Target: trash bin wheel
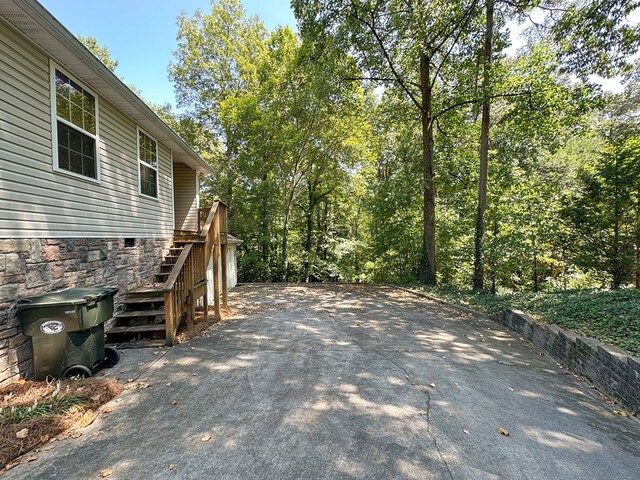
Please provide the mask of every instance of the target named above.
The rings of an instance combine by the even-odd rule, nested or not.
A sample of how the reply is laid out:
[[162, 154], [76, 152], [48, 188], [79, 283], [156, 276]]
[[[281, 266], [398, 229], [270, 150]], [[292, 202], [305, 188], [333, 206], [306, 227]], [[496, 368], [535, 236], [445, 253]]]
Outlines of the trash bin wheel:
[[75, 377], [88, 378], [92, 376], [92, 371], [87, 367], [83, 365], [74, 365], [65, 369], [61, 376], [64, 378], [70, 378]]
[[120, 353], [114, 348], [106, 345], [105, 350], [105, 354], [103, 364], [103, 368], [111, 368], [115, 366], [119, 362], [120, 358]]

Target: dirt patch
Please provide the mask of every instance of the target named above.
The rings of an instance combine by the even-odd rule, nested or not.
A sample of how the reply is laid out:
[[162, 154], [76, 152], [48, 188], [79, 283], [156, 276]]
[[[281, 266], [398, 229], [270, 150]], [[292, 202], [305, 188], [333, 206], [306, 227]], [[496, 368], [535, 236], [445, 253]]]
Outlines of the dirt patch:
[[221, 316], [219, 319], [215, 314], [215, 310], [210, 307], [208, 314], [208, 320], [205, 320], [204, 311], [200, 310], [197, 310], [193, 320], [193, 330], [190, 334], [187, 329], [185, 322], [182, 322], [179, 328], [176, 336], [178, 343], [182, 343], [192, 338], [202, 335], [207, 330], [212, 327], [226, 323], [232, 320], [236, 319], [236, 309], [233, 308], [221, 309]]
[[20, 456], [42, 445], [69, 437], [77, 438], [82, 434], [80, 430], [92, 423], [100, 406], [112, 399], [122, 391], [123, 387], [113, 380], [93, 379], [68, 379], [50, 382], [19, 380], [0, 389], [0, 466], [5, 468], [0, 474], [16, 465], [34, 460], [37, 455]]

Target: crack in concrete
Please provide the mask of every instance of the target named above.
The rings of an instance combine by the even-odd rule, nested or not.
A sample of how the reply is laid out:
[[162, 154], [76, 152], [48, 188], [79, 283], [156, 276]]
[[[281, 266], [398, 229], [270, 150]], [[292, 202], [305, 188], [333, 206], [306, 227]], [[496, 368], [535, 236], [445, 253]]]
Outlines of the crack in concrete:
[[[452, 480], [454, 479], [451, 469], [437, 443], [437, 438], [431, 429], [430, 409], [431, 397], [429, 390], [419, 385], [412, 381], [408, 371], [394, 360], [381, 353], [375, 349], [371, 348], [370, 351], [383, 358], [401, 370], [405, 375], [406, 380], [410, 386], [415, 387], [420, 392], [424, 394], [426, 398], [426, 416], [427, 432], [433, 443], [435, 448], [451, 479]], [[354, 340], [354, 342], [361, 348], [363, 347]]]
[[340, 324], [335, 317], [335, 315], [329, 314], [328, 316], [332, 319], [337, 326], [339, 330], [349, 338], [349, 340], [364, 352], [372, 352], [393, 365], [403, 372], [406, 380], [411, 387], [415, 387], [418, 391], [424, 394], [426, 398], [426, 416], [427, 434], [431, 439], [435, 449], [440, 459], [444, 465], [451, 480], [455, 480], [450, 467], [438, 445], [436, 437], [431, 428], [430, 410], [431, 398], [430, 392], [425, 388], [420, 386], [411, 380], [408, 370], [391, 358], [372, 347], [368, 347], [366, 351], [364, 346], [353, 336], [346, 331], [344, 329]]

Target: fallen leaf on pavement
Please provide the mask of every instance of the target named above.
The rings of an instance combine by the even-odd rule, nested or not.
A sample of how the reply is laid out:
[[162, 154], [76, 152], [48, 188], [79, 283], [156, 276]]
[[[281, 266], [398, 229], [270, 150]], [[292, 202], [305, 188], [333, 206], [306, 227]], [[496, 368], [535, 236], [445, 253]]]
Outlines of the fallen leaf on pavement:
[[427, 412], [423, 410], [419, 410], [417, 413], [420, 415], [427, 415]]
[[23, 439], [27, 437], [29, 433], [29, 429], [25, 428], [22, 429], [16, 432], [15, 436], [19, 439]]
[[467, 429], [463, 429], [463, 433], [468, 434], [469, 434], [469, 431]]
[[6, 470], [7, 470], [11, 469], [19, 465], [29, 463], [38, 459], [38, 457], [34, 455], [29, 456], [21, 458], [21, 459], [6, 465]]
[[432, 388], [436, 388], [436, 384], [435, 383], [431, 383], [428, 385]]
[[84, 428], [90, 425], [95, 419], [95, 415], [93, 411], [89, 410], [84, 413], [84, 414], [81, 420], [80, 425], [81, 428]]
[[511, 387], [508, 387], [508, 390], [513, 391], [511, 392], [515, 391], [515, 389]]
[[212, 436], [210, 434], [206, 434], [199, 440], [202, 442], [209, 442], [211, 440]]
[[510, 436], [510, 435], [509, 431], [501, 427], [496, 431], [502, 435], [506, 436]]
[[625, 411], [613, 410], [613, 413], [624, 417], [628, 417], [629, 416], [627, 412]]
[[170, 464], [168, 468], [170, 469], [168, 470], [173, 470], [178, 466], [175, 464]]
[[113, 410], [113, 408], [111, 407], [104, 407], [102, 411], [104, 413], [111, 413]]
[[112, 470], [110, 469], [104, 469], [100, 471], [100, 474], [103, 479], [104, 478], [109, 476], [112, 474]]
[[82, 433], [80, 431], [76, 430], [75, 430], [71, 432], [70, 435], [71, 438], [76, 439], [82, 436]]
[[171, 400], [171, 405], [177, 405], [178, 403], [178, 401], [176, 400]]
[[151, 386], [151, 384], [144, 382], [139, 382], [138, 384], [138, 388], [143, 389], [145, 389]]

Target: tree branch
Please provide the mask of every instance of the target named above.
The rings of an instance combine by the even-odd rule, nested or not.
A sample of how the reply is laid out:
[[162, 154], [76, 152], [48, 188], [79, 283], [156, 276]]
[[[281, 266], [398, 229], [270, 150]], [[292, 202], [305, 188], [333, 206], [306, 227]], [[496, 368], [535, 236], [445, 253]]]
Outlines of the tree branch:
[[[445, 108], [434, 115], [434, 119], [436, 119], [442, 115], [461, 106], [468, 105], [480, 102], [484, 99], [482, 98], [474, 98], [472, 99], [464, 100], [456, 103]], [[523, 92], [519, 92], [506, 94], [501, 94], [491, 95], [486, 98], [492, 99], [501, 98], [513, 97], [522, 96], [529, 96], [530, 99], [533, 92], [527, 91]]]
[[[351, 81], [373, 81], [394, 83], [398, 83], [398, 78], [372, 77], [345, 77], [344, 80]], [[418, 88], [419, 84], [411, 81], [407, 81], [406, 83]]]
[[370, 12], [372, 19], [371, 23], [359, 16], [357, 11], [357, 7], [352, 0], [351, 2], [352, 8], [351, 16], [357, 21], [366, 26], [374, 37], [387, 64], [398, 83], [408, 96], [410, 99], [419, 110], [421, 109], [421, 104], [410, 89], [408, 87], [404, 80], [396, 69], [377, 30], [373, 24], [375, 19], [373, 12]]

